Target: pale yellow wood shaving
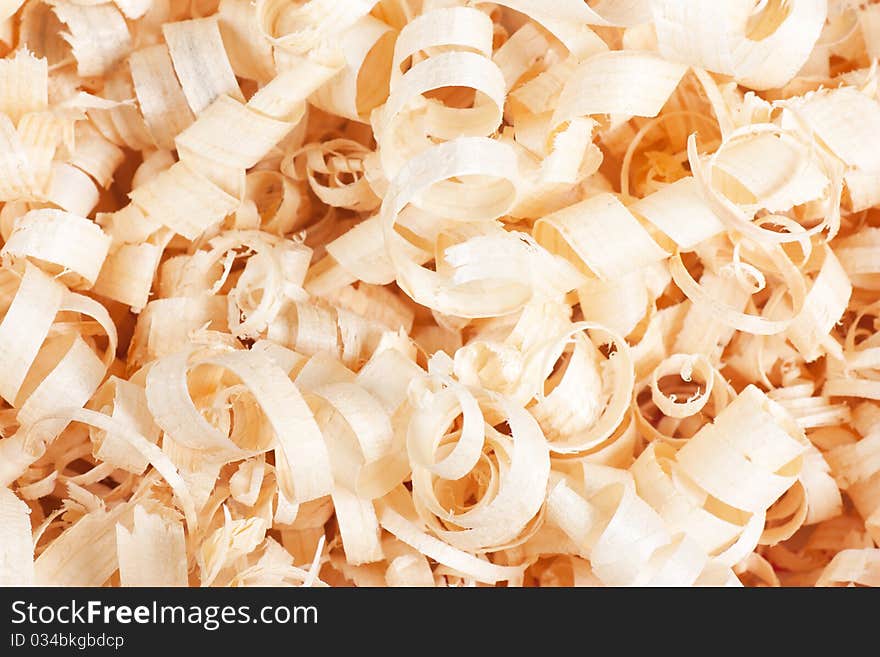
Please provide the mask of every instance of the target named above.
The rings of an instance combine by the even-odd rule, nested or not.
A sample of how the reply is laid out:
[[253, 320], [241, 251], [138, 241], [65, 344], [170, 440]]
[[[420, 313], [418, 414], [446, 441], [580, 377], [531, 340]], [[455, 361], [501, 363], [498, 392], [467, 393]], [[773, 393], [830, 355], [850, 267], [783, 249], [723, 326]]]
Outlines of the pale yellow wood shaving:
[[53, 3], [53, 11], [66, 27], [68, 32], [62, 35], [71, 47], [72, 53], [77, 62], [77, 73], [82, 76], [93, 76], [105, 74], [131, 50], [131, 37], [124, 18], [117, 8], [109, 4], [84, 5], [61, 1]]
[[134, 508], [133, 519], [133, 529], [130, 531], [120, 523], [116, 527], [116, 545], [118, 554], [120, 582], [122, 586], [156, 586], [165, 587], [186, 586], [188, 582], [186, 567], [186, 553], [183, 528], [179, 522], [149, 511], [144, 507], [139, 505]]
[[335, 0], [180, 3], [9, 0], [0, 4], [0, 453], [0, 584], [64, 586], [879, 586], [880, 496], [880, 186], [879, 15], [876, 4], [734, 0], [531, 0], [408, 2]]
[[243, 100], [237, 81], [226, 56], [216, 18], [204, 18], [165, 24], [162, 28], [170, 56], [185, 96], [194, 114], [199, 114], [219, 96], [227, 94], [238, 100]]
[[4, 529], [4, 536], [0, 553], [0, 583], [4, 586], [28, 586], [34, 584], [33, 540], [31, 535], [30, 508], [11, 491], [4, 489], [0, 494], [0, 516]]
[[16, 227], [6, 241], [0, 255], [14, 259], [25, 258], [46, 263], [62, 273], [70, 272], [79, 276], [82, 282], [72, 281], [71, 287], [91, 287], [98, 277], [110, 244], [110, 238], [93, 222], [73, 214], [56, 210], [33, 210], [16, 221]]

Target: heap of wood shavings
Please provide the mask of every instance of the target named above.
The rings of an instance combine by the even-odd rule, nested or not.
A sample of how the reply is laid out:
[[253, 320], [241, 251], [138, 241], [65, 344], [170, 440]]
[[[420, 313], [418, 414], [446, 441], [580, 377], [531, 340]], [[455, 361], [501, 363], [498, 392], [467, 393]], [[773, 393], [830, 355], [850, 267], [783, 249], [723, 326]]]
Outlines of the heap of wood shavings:
[[880, 174], [880, 4], [839, 0], [424, 0], [10, 0], [0, 3], [0, 398], [0, 583], [79, 586], [880, 585]]

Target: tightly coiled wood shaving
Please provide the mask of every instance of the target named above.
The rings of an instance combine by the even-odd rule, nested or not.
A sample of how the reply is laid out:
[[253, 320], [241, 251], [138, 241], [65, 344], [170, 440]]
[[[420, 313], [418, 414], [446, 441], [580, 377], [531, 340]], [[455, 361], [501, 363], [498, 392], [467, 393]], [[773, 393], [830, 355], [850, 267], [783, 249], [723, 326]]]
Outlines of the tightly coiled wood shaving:
[[268, 0], [79, 2], [27, 0], [0, 6], [0, 584], [99, 586], [381, 586], [880, 585], [880, 95], [880, 4], [826, 0], [577, 0]]

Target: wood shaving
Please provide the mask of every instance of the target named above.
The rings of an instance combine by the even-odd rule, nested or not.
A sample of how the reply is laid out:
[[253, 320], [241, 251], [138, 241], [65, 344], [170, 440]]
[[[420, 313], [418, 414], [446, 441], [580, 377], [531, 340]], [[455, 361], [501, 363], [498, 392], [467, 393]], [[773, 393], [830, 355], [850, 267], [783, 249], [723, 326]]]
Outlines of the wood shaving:
[[223, 0], [206, 2], [11, 0], [0, 11], [0, 585], [98, 586], [878, 586], [880, 573], [880, 4], [842, 0], [498, 0]]

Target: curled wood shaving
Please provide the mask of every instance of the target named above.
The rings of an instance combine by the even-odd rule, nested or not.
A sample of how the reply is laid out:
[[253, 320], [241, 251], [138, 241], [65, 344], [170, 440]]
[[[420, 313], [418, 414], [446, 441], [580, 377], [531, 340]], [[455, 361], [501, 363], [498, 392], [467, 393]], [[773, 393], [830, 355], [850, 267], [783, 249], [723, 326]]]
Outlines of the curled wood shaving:
[[0, 7], [0, 584], [95, 586], [880, 586], [880, 165], [877, 57], [880, 52], [880, 5], [819, 0], [605, 0], [599, 1], [225, 0], [208, 4], [121, 0], [111, 3], [15, 0]]

